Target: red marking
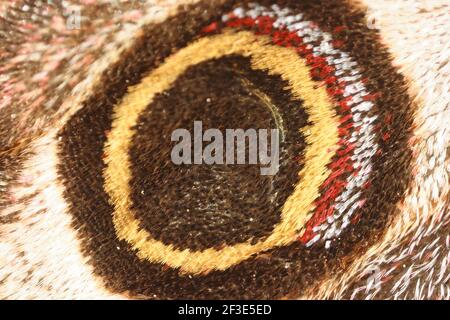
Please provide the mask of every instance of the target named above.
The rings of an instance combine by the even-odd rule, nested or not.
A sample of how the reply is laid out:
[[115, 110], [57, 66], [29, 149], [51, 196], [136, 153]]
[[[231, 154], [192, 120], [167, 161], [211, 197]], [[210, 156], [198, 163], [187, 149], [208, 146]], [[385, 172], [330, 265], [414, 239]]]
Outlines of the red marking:
[[347, 27], [345, 26], [338, 26], [334, 28], [334, 32], [337, 33], [339, 33], [347, 29]]
[[376, 94], [370, 94], [363, 96], [363, 100], [368, 101], [372, 101], [378, 98], [381, 95], [378, 93], [374, 93]]
[[334, 96], [339, 95], [343, 95], [344, 91], [345, 90], [340, 89], [328, 88], [327, 90], [329, 94], [329, 95]]
[[338, 160], [330, 164], [329, 166], [334, 169], [342, 166], [348, 161], [350, 160], [350, 156], [345, 156], [338, 159]]
[[338, 129], [339, 136], [346, 136], [350, 134], [350, 130], [353, 126], [353, 122], [348, 123], [346, 126], [340, 126]]
[[296, 49], [301, 56], [304, 56], [313, 52], [313, 49], [311, 48], [307, 48], [307, 46], [305, 45], [301, 45]]
[[265, 34], [269, 34], [273, 29], [273, 27], [274, 19], [271, 18], [267, 16], [262, 16], [257, 18], [255, 23], [257, 24], [258, 30], [260, 33]]
[[356, 215], [352, 217], [351, 222], [353, 224], [355, 224], [359, 222], [361, 218], [361, 215], [360, 214], [356, 214]]
[[326, 77], [325, 82], [327, 84], [331, 84], [336, 83], [337, 79], [337, 77], [333, 76], [327, 77], [327, 75], [331, 72], [329, 72], [324, 69], [322, 69], [322, 71], [320, 75], [323, 79], [324, 78]]
[[[335, 68], [329, 65], [324, 57], [320, 56], [314, 56], [312, 48], [307, 48], [302, 39], [296, 32], [290, 32], [284, 27], [276, 29], [273, 27], [274, 19], [267, 16], [261, 16], [255, 19], [249, 18], [237, 18], [233, 15], [227, 15], [231, 19], [225, 24], [229, 27], [244, 28], [253, 28], [256, 34], [261, 34], [270, 35], [274, 44], [286, 47], [291, 47], [298, 52], [299, 55], [305, 59], [307, 64], [310, 68], [310, 73], [314, 80], [318, 78], [323, 81], [321, 85], [327, 86], [327, 93], [338, 106], [336, 111], [341, 118], [339, 121], [338, 133], [340, 138], [339, 144], [340, 148], [336, 153], [335, 161], [328, 165], [331, 172], [320, 188], [321, 196], [315, 201], [316, 207], [312, 217], [306, 224], [304, 233], [299, 239], [302, 243], [306, 243], [312, 239], [315, 235], [313, 228], [323, 223], [334, 211], [333, 203], [338, 195], [343, 192], [347, 184], [346, 178], [348, 174], [355, 174], [350, 154], [354, 150], [355, 145], [347, 140], [351, 133], [352, 127], [357, 133], [361, 127], [355, 127], [350, 112], [351, 108], [348, 104], [351, 100], [353, 96], [343, 97], [344, 90], [346, 82], [334, 76]], [[338, 48], [344, 45], [343, 40], [335, 40], [331, 43], [334, 47]], [[334, 29], [334, 32], [342, 32], [348, 28], [345, 26], [339, 26]], [[377, 98], [377, 94], [373, 94], [365, 96], [365, 99], [370, 100]], [[366, 78], [361, 81], [366, 84], [369, 80]], [[298, 156], [295, 161], [301, 161], [302, 157]], [[366, 182], [365, 187], [369, 187], [371, 182]], [[360, 219], [357, 214], [353, 220]], [[311, 26], [316, 26], [313, 22]]]
[[392, 122], [393, 117], [392, 113], [388, 113], [388, 115], [387, 113], [384, 119], [385, 123], [389, 125], [393, 123]]
[[348, 121], [348, 120], [352, 120], [352, 114], [348, 113], [350, 114], [348, 114], [340, 119], [339, 122], [342, 124]]
[[379, 132], [381, 130], [382, 126], [382, 124], [381, 123], [377, 123], [374, 127], [374, 131]]
[[277, 30], [273, 32], [272, 37], [272, 41], [277, 45], [282, 46], [286, 46], [286, 47], [290, 46], [289, 43], [288, 37], [287, 36], [289, 33], [290, 32]]
[[352, 98], [351, 96], [345, 98], [340, 101], [339, 100], [339, 104], [343, 112], [348, 111], [352, 108], [348, 105], [348, 102], [350, 102]]
[[305, 230], [304, 234], [300, 237], [299, 236], [298, 241], [302, 243], [306, 243], [311, 239], [314, 237], [314, 233], [312, 232], [312, 228], [309, 228]]
[[338, 150], [337, 153], [340, 156], [342, 156], [352, 151], [355, 147], [355, 145], [351, 143], [349, 143], [348, 147], [346, 149], [342, 150]]
[[338, 48], [342, 47], [344, 44], [345, 43], [341, 40], [333, 40], [332, 43], [333, 47]]
[[210, 33], [216, 31], [218, 27], [218, 23], [216, 22], [214, 22], [210, 24], [202, 29], [202, 32], [205, 33]]
[[303, 160], [303, 156], [302, 155], [298, 155], [294, 157], [294, 161], [299, 162], [301, 162]]

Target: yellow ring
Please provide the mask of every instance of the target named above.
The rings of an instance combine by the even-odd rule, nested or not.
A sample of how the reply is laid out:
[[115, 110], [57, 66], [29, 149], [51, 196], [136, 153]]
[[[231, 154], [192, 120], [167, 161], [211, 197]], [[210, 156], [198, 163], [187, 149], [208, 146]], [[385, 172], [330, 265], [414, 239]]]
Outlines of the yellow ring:
[[[224, 270], [254, 255], [276, 247], [288, 245], [297, 239], [314, 206], [314, 201], [319, 195], [319, 188], [329, 174], [327, 166], [334, 154], [338, 140], [338, 121], [331, 101], [324, 87], [313, 82], [309, 75], [309, 69], [302, 58], [292, 49], [270, 44], [270, 37], [258, 36], [246, 31], [236, 33], [228, 32], [218, 35], [202, 38], [168, 57], [164, 63], [154, 70], [138, 84], [132, 87], [119, 104], [115, 107], [112, 128], [105, 147], [106, 156], [105, 160], [106, 168], [104, 172], [105, 188], [114, 207], [113, 221], [118, 238], [127, 241], [137, 253], [138, 257], [154, 263], [165, 264], [173, 268], [179, 268], [183, 272], [194, 274], [207, 273], [214, 270]], [[209, 248], [202, 251], [180, 250], [153, 239], [149, 232], [141, 228], [131, 209], [130, 189], [131, 165], [128, 152], [134, 132], [133, 128], [139, 116], [152, 101], [156, 94], [167, 90], [174, 82], [189, 66], [230, 54], [237, 54], [251, 58], [252, 68], [266, 71], [270, 74], [276, 74], [289, 83], [289, 87], [294, 97], [304, 101], [304, 106], [313, 125], [303, 129], [307, 144], [305, 152], [305, 164], [299, 175], [299, 181], [293, 193], [284, 204], [279, 222], [267, 238], [254, 244], [245, 242], [219, 249]]]

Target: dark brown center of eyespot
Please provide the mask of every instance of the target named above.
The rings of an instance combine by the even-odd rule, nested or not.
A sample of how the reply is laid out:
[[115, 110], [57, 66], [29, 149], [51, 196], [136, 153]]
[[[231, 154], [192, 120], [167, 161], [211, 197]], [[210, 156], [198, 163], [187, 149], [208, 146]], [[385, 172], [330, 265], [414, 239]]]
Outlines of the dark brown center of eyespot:
[[[269, 235], [279, 221], [282, 206], [292, 192], [302, 166], [300, 157], [305, 143], [300, 129], [306, 125], [307, 116], [301, 107], [302, 101], [293, 100], [288, 91], [282, 90], [286, 85], [279, 76], [270, 76], [264, 72], [251, 69], [249, 58], [229, 56], [220, 59], [207, 61], [191, 67], [175, 82], [171, 89], [157, 96], [139, 120], [130, 153], [133, 175], [131, 182], [133, 209], [142, 226], [156, 239], [180, 249], [199, 250], [250, 241], [254, 242]], [[187, 129], [194, 139], [194, 121], [202, 121], [203, 132], [210, 128], [219, 129], [225, 138], [225, 129], [264, 129], [270, 134], [270, 129], [279, 129], [282, 136], [280, 147], [280, 169], [276, 175], [260, 175], [261, 163], [249, 164], [249, 142], [246, 143], [246, 164], [217, 164], [207, 165], [189, 164], [174, 165], [170, 154], [176, 142], [171, 142], [171, 133], [178, 128]], [[223, 160], [226, 161], [225, 150], [228, 146], [224, 138]], [[191, 139], [192, 158], [194, 153]], [[207, 146], [209, 142], [204, 142], [203, 147]]]

